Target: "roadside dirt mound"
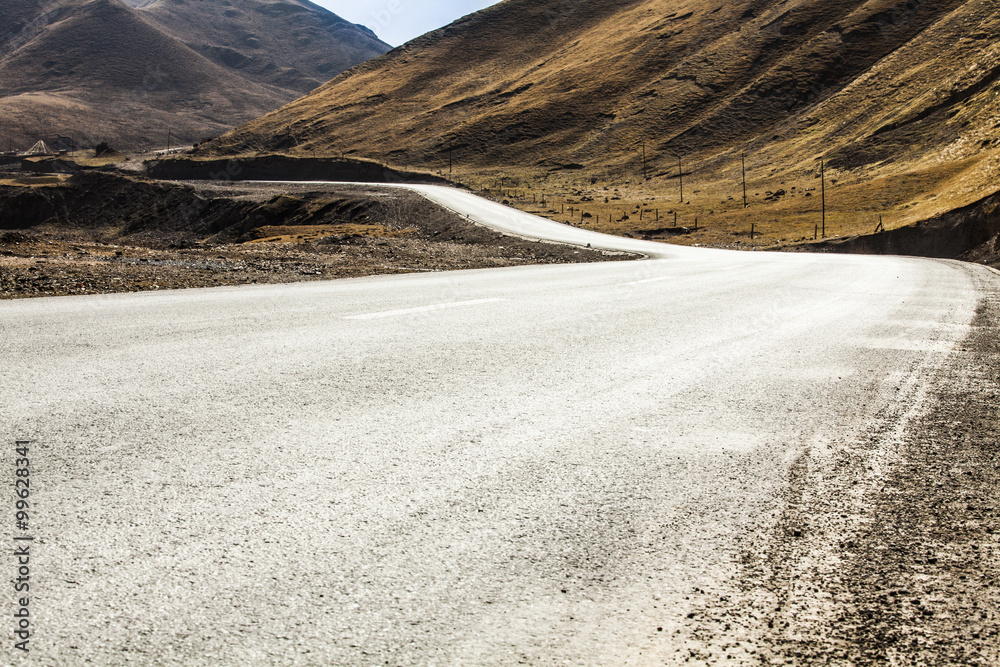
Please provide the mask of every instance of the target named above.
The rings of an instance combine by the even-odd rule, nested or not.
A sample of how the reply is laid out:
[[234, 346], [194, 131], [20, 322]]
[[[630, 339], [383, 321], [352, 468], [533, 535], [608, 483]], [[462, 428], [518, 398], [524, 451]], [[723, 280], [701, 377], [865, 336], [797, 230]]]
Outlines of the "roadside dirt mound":
[[959, 256], [959, 259], [984, 264], [1000, 270], [1000, 234], [987, 241], [987, 242]]
[[105, 142], [101, 142], [94, 148], [94, 157], [117, 158], [123, 158], [126, 156], [119, 151], [113, 148]]
[[280, 184], [207, 182], [161, 183], [96, 172], [82, 172], [68, 179], [20, 177], [24, 185], [0, 187], [0, 298], [11, 298], [317, 280], [371, 275], [626, 259], [623, 255], [515, 239], [475, 225], [409, 191], [357, 185]]
[[810, 245], [811, 249], [842, 253], [873, 254], [892, 254], [969, 260], [987, 264], [998, 262], [997, 254], [1000, 250], [997, 245], [1000, 232], [1000, 192], [975, 203], [919, 223], [877, 234], [834, 240]]
[[412, 193], [403, 191], [377, 196], [339, 196], [317, 190], [285, 194], [276, 190], [248, 185], [242, 189], [222, 183], [196, 185], [135, 179], [105, 172], [79, 172], [62, 184], [31, 188], [0, 186], [0, 218], [6, 229], [25, 229], [46, 226], [67, 230], [86, 231], [98, 238], [157, 245], [194, 240], [221, 243], [239, 242], [255, 229], [270, 226], [330, 225], [356, 223], [377, 223], [398, 228], [411, 218], [423, 221], [436, 232], [449, 225], [451, 214]]
[[[225, 181], [261, 180], [290, 181], [319, 180], [349, 182], [392, 183], [447, 183], [444, 178], [425, 173], [394, 169], [376, 162], [353, 159], [293, 157], [273, 154], [260, 156], [225, 159], [211, 159], [180, 157], [146, 161], [146, 172], [151, 178], [169, 180], [202, 180]], [[271, 142], [281, 143], [280, 137], [274, 137]]]

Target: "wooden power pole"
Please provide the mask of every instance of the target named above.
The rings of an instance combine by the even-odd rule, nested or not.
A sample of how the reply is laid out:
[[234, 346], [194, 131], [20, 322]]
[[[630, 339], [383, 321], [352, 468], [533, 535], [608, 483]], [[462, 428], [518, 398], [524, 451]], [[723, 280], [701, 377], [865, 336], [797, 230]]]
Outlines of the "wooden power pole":
[[679, 181], [680, 197], [680, 201], [683, 205], [684, 202], [683, 189], [683, 175], [682, 158], [678, 155]]
[[748, 207], [747, 197], [746, 176], [745, 157], [745, 153], [741, 153], [742, 174], [743, 192], [743, 200], [744, 208]]
[[825, 161], [821, 159], [821, 195], [822, 217], [822, 238], [826, 238], [825, 228], [826, 222], [826, 209], [825, 186]]

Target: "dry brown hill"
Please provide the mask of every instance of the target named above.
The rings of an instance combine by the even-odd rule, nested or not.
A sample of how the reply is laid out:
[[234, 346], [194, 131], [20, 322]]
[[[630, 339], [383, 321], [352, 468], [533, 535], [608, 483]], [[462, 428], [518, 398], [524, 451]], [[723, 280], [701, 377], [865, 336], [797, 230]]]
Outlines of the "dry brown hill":
[[391, 48], [366, 27], [354, 24], [306, 0], [224, 0], [220, 2], [197, 0], [124, 0], [155, 25], [215, 63], [254, 82], [265, 83], [302, 94], [310, 91], [347, 69], [386, 52]]
[[[0, 16], [9, 17], [9, 30], [0, 35], [0, 143], [25, 148], [41, 137], [58, 146], [60, 136], [88, 146], [105, 139], [119, 147], [166, 144], [168, 129], [175, 143], [215, 136], [237, 124], [272, 110], [314, 86], [326, 65], [335, 72], [388, 49], [359, 27], [347, 27], [334, 15], [296, 0], [277, 0], [267, 5], [255, 0], [225, 1], [239, 16], [229, 19], [219, 3], [162, 0], [139, 10], [115, 0], [0, 0]], [[253, 54], [247, 67], [226, 42], [214, 46], [210, 41], [213, 31], [229, 32], [232, 38], [241, 37]], [[309, 67], [297, 68], [298, 56], [285, 55], [310, 39], [327, 55]], [[211, 8], [202, 22], [203, 34], [181, 25], [184, 14], [198, 18], [206, 5]], [[270, 34], [254, 51], [249, 30]], [[340, 36], [346, 37], [346, 48], [338, 51]], [[276, 7], [293, 7], [286, 17]], [[172, 21], [178, 25], [169, 30], [164, 26]]]
[[[873, 229], [880, 213], [890, 228], [974, 202], [997, 190], [1000, 56], [1000, 7], [993, 0], [735, 0], [543, 0], [507, 0], [340, 76], [312, 93], [222, 138], [211, 149], [224, 153], [276, 150], [308, 155], [345, 153], [384, 160], [395, 166], [447, 171], [451, 157], [457, 178], [476, 185], [496, 183], [501, 175], [516, 190], [556, 193], [571, 204], [585, 203], [594, 225], [616, 232], [639, 228], [635, 213], [673, 208], [688, 225], [696, 215], [711, 232], [745, 234], [753, 221], [777, 242], [810, 238], [820, 218], [819, 158], [828, 161], [828, 235]], [[742, 207], [741, 156], [747, 153], [750, 209]], [[684, 158], [685, 203], [677, 205], [677, 154]], [[644, 143], [650, 181], [642, 181]]]

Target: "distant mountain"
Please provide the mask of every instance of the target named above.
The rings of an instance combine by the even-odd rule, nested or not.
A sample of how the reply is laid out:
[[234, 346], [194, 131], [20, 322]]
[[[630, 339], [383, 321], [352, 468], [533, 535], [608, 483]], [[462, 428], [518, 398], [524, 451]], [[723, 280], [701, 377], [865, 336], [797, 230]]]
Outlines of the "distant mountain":
[[345, 70], [388, 51], [391, 47], [379, 40], [370, 29], [349, 22], [306, 0], [125, 0], [153, 24], [215, 63], [256, 83], [265, 83], [302, 94], [310, 91]]
[[192, 142], [215, 135], [281, 105], [343, 70], [390, 49], [366, 29], [350, 24], [322, 8], [297, 0], [222, 0], [157, 0], [137, 8], [115, 0], [0, 0], [0, 15], [8, 28], [0, 38], [0, 149], [10, 144], [24, 148], [41, 138], [58, 145], [71, 141], [88, 146], [105, 139], [122, 148], [166, 144], [169, 132], [174, 142]]
[[[893, 224], [964, 205], [998, 189], [996, 166], [1000, 161], [1000, 6], [994, 0], [731, 0], [506, 0], [346, 73], [308, 95], [229, 134], [208, 148], [224, 155], [265, 147], [290, 153], [369, 156], [402, 167], [447, 168], [451, 156], [457, 174], [469, 179], [503, 174], [538, 181], [561, 169], [579, 183], [618, 183], [641, 176], [643, 143], [653, 190], [675, 187], [678, 154], [700, 183], [720, 183], [720, 193], [740, 179], [740, 155], [746, 151], [754, 180], [813, 188], [822, 157], [840, 185], [878, 181], [879, 192], [857, 190], [858, 210], [894, 212]], [[817, 200], [799, 197], [803, 212]], [[704, 205], [718, 214], [720, 197]]]

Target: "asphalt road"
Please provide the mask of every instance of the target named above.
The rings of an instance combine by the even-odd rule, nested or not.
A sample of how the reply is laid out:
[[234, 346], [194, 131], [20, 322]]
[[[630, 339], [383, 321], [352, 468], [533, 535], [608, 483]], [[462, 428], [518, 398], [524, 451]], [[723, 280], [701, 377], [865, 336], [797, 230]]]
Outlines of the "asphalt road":
[[[680, 662], [697, 651], [749, 662], [760, 648], [764, 617], [705, 638], [693, 623], [708, 607], [747, 597], [746, 563], [774, 551], [788, 508], [850, 453], [872, 477], [891, 462], [910, 423], [927, 402], [929, 382], [967, 336], [985, 287], [998, 282], [986, 269], [954, 262], [898, 258], [700, 251], [595, 235], [541, 221], [458, 192], [418, 188], [430, 197], [478, 220], [522, 234], [648, 253], [650, 261], [441, 273], [284, 285], [0, 302], [0, 436], [8, 449], [4, 471], [13, 487], [14, 438], [30, 439], [32, 509], [28, 532], [14, 530], [11, 500], [4, 536], [31, 534], [31, 664], [171, 665], [328, 664], [648, 664]], [[27, 665], [8, 636], [0, 656]], [[0, 558], [4, 578], [15, 578], [16, 563]]]

